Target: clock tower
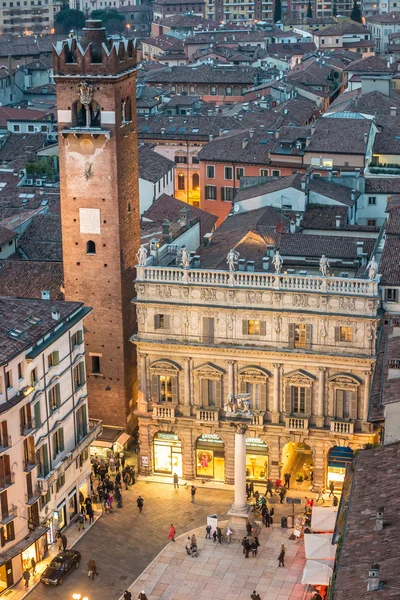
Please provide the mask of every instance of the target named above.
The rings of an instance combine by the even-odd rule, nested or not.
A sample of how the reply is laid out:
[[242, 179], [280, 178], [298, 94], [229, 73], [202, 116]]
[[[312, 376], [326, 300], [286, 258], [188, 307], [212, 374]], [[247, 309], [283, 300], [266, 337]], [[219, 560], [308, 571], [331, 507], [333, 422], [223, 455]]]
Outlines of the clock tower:
[[[62, 235], [65, 295], [67, 300], [79, 300], [92, 307], [93, 311], [85, 321], [85, 346], [90, 415], [102, 419], [105, 425], [123, 426], [130, 430], [133, 426], [133, 412], [136, 395], [136, 368], [133, 347], [129, 340], [135, 329], [134, 307], [131, 302], [134, 295], [134, 267], [140, 239], [140, 226], [138, 180], [138, 160], [136, 122], [136, 47], [134, 41], [108, 39], [100, 21], [88, 20], [83, 32], [81, 41], [74, 38], [57, 43], [53, 52], [58, 114]], [[79, 348], [71, 351], [71, 360], [75, 360]]]

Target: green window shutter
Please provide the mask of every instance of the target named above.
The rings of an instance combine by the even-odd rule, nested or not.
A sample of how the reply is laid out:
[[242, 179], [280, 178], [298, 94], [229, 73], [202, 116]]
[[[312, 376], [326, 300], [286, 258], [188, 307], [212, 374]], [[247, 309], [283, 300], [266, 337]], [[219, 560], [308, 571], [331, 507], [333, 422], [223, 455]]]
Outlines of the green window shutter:
[[53, 354], [53, 365], [58, 365], [60, 364], [59, 351], [54, 351]]
[[77, 335], [77, 343], [80, 344], [83, 342], [83, 332], [82, 330], [78, 330]]
[[47, 475], [49, 471], [49, 456], [47, 443], [42, 446], [42, 449], [43, 465], [44, 473]]
[[309, 416], [311, 415], [312, 407], [312, 387], [308, 387], [306, 388], [305, 389], [305, 415]]
[[265, 336], [266, 334], [266, 322], [264, 321], [260, 321], [260, 334], [261, 336]]
[[306, 349], [311, 349], [312, 341], [312, 325], [308, 325], [307, 323], [306, 328]]
[[48, 393], [48, 403], [50, 415], [52, 413], [53, 409], [53, 403], [54, 405], [53, 398], [53, 392], [51, 389]]
[[344, 391], [337, 388], [336, 393], [335, 412], [335, 416], [338, 418], [343, 418], [344, 397]]
[[171, 377], [172, 393], [172, 402], [177, 403], [178, 403], [179, 398], [178, 397], [178, 378], [176, 375], [175, 377]]
[[57, 455], [57, 449], [56, 434], [54, 434], [53, 437], [52, 441], [53, 445], [53, 460], [55, 460]]
[[160, 397], [159, 382], [159, 377], [156, 375], [152, 375], [151, 385], [151, 389], [152, 401], [155, 402], [159, 402]]
[[357, 391], [353, 391], [355, 392], [351, 392], [350, 403], [350, 418], [355, 420], [356, 418], [357, 420]]
[[168, 315], [164, 315], [164, 327], [167, 329], [171, 328], [170, 327], [170, 316]]
[[64, 450], [64, 431], [62, 427], [58, 430], [59, 434], [59, 446], [60, 452], [63, 452]]
[[161, 315], [158, 314], [154, 315], [154, 327], [155, 329], [159, 329], [160, 327], [160, 316]]
[[288, 339], [289, 347], [290, 349], [294, 349], [295, 341], [295, 325], [294, 323], [290, 323], [288, 332], [289, 334], [289, 341]]
[[340, 342], [340, 327], [335, 327], [335, 342]]
[[55, 386], [55, 404], [58, 406], [62, 405], [61, 404], [60, 385], [58, 382]]
[[83, 361], [79, 363], [79, 371], [80, 383], [80, 387], [84, 384], [85, 380], [85, 370], [84, 363]]
[[248, 320], [242, 320], [242, 334], [245, 336], [247, 336], [249, 331], [249, 326]]
[[287, 385], [285, 388], [285, 410], [287, 414], [291, 414], [292, 412], [292, 395], [291, 397], [292, 391], [291, 386]]
[[208, 381], [210, 380], [202, 378], [200, 381], [201, 395], [201, 405], [205, 407], [209, 406], [209, 402], [208, 391], [209, 390], [208, 385]]
[[267, 385], [265, 384], [261, 384], [260, 387], [260, 410], [262, 411], [266, 411], [267, 409]]
[[216, 407], [221, 407], [222, 391], [222, 381], [220, 380], [218, 380], [214, 382], [215, 384], [215, 399]]
[[41, 423], [40, 404], [40, 399], [34, 406], [34, 413], [35, 427], [38, 428], [40, 427]]

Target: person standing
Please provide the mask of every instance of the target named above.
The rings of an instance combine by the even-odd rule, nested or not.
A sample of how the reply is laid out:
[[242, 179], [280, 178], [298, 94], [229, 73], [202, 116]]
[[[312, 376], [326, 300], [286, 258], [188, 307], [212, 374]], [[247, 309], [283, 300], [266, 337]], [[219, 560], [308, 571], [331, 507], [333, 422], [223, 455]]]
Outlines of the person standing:
[[127, 490], [129, 489], [128, 487], [130, 483], [131, 479], [130, 473], [127, 471], [126, 470], [123, 479], [124, 482], [126, 487], [125, 489]]
[[250, 483], [246, 482], [246, 498], [249, 499], [250, 497], [250, 491], [249, 484]]
[[284, 475], [285, 485], [288, 490], [290, 488], [290, 484], [291, 474], [289, 473], [285, 473]]
[[132, 600], [132, 595], [130, 591], [126, 590], [125, 590], [123, 598], [123, 600]]
[[191, 549], [192, 545], [191, 542], [191, 538], [189, 537], [188, 536], [187, 541], [185, 547], [186, 551], [189, 557], [190, 555], [191, 557]]
[[281, 488], [280, 493], [279, 491], [280, 503], [282, 504], [285, 497], [285, 493], [284, 488]]
[[81, 511], [78, 517], [78, 533], [82, 529], [84, 530], [85, 519], [85, 515], [83, 511]]
[[138, 596], [138, 600], [148, 600], [146, 595], [144, 591], [142, 590]]
[[261, 597], [260, 596], [256, 591], [255, 589], [251, 595], [251, 600], [261, 600]]
[[197, 540], [195, 534], [192, 534], [191, 539], [191, 545], [193, 545], [197, 546]]
[[32, 557], [31, 560], [32, 575], [34, 576], [36, 573], [36, 562], [34, 557]]
[[272, 506], [269, 512], [270, 518], [270, 522], [271, 526], [273, 525], [274, 509]]
[[138, 499], [137, 500], [137, 504], [139, 511], [139, 513], [142, 513], [144, 502], [143, 498], [139, 495]]
[[93, 581], [96, 575], [98, 575], [96, 562], [92, 559], [90, 559], [87, 564], [88, 570], [88, 577], [90, 577]]
[[267, 508], [264, 516], [265, 522], [265, 527], [269, 528], [271, 524], [271, 519], [270, 514], [268, 510]]
[[197, 489], [193, 484], [191, 487], [191, 502], [194, 503], [195, 503], [195, 496]]
[[120, 455], [121, 465], [123, 469], [125, 466], [125, 456], [123, 452], [120, 452]]
[[175, 535], [176, 531], [173, 525], [174, 524], [171, 524], [168, 537], [172, 542], [175, 542]]
[[31, 576], [29, 570], [26, 568], [23, 573], [23, 578], [25, 582], [25, 587], [29, 587], [29, 581]]
[[266, 496], [267, 496], [269, 492], [271, 498], [273, 495], [273, 484], [272, 480], [268, 479], [267, 483]]
[[175, 472], [173, 475], [173, 479], [174, 489], [179, 489], [179, 479], [177, 474]]
[[217, 527], [216, 530], [218, 541], [219, 544], [222, 544], [222, 532], [220, 527]]
[[329, 496], [330, 498], [333, 494], [334, 496], [334, 489], [335, 491], [334, 483], [332, 480], [329, 485], [329, 489], [330, 491]]
[[252, 526], [250, 522], [247, 522], [246, 527], [247, 532], [248, 536], [251, 536], [252, 530]]
[[231, 540], [233, 532], [229, 527], [226, 530], [226, 537], [227, 543], [231, 543]]
[[211, 525], [207, 525], [206, 528], [206, 534], [205, 539], [211, 539]]
[[62, 535], [60, 531], [58, 530], [55, 537], [56, 539], [57, 547], [60, 552], [62, 549]]
[[254, 483], [252, 482], [250, 482], [249, 486], [250, 498], [253, 494], [254, 496]]
[[284, 559], [285, 555], [284, 551], [281, 550], [281, 551], [278, 557], [278, 567], [284, 567]]
[[338, 506], [339, 501], [336, 495], [333, 496], [332, 506], [336, 507], [337, 506]]
[[67, 536], [64, 534], [63, 533], [61, 538], [62, 540], [62, 546], [64, 553], [67, 548]]
[[214, 530], [213, 535], [213, 543], [215, 543], [217, 539], [217, 532], [218, 531]]
[[91, 502], [87, 504], [87, 514], [89, 518], [89, 522], [91, 525], [94, 521], [94, 513], [92, 504]]

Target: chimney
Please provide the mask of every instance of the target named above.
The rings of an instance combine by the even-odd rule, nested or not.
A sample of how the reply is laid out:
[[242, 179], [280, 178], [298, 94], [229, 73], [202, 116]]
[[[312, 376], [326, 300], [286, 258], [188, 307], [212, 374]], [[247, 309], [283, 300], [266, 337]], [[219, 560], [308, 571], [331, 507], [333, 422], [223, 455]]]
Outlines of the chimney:
[[209, 136], [209, 141], [212, 141], [214, 136], [211, 134]]
[[180, 218], [179, 220], [181, 225], [184, 226], [188, 225], [189, 218], [188, 220], [189, 212], [189, 208], [188, 206], [184, 206], [180, 211]]
[[387, 68], [390, 69], [391, 65], [390, 59], [388, 59], [387, 62]]
[[316, 127], [315, 123], [312, 123], [311, 128], [311, 134], [312, 136], [315, 132]]
[[238, 263], [239, 267], [239, 271], [245, 271], [246, 269], [246, 259], [242, 258], [239, 258]]
[[340, 215], [336, 215], [336, 221], [335, 225], [337, 229], [340, 229], [341, 227], [341, 217]]
[[262, 260], [263, 268], [263, 270], [268, 270], [269, 268], [270, 260], [269, 256], [264, 256]]
[[44, 300], [50, 300], [50, 291], [48, 290], [42, 290], [41, 293], [41, 299]]
[[397, 116], [397, 107], [390, 107], [390, 116]]
[[163, 126], [160, 130], [162, 135], [165, 135], [166, 130]]
[[247, 147], [248, 143], [248, 138], [244, 138], [242, 141], [242, 149], [245, 149]]
[[172, 222], [168, 219], [167, 218], [163, 220], [162, 225], [162, 235], [164, 242], [170, 242], [172, 237]]
[[290, 222], [290, 226], [289, 227], [290, 233], [295, 233], [296, 231], [296, 225], [295, 221], [291, 220]]
[[356, 200], [356, 190], [352, 189], [351, 192], [351, 200], [354, 201]]
[[328, 181], [331, 181], [332, 177], [332, 172], [330, 171], [328, 171], [327, 176]]
[[392, 66], [393, 63], [393, 55], [390, 55], [389, 57], [389, 61]]
[[200, 266], [200, 255], [194, 255], [192, 259], [191, 266], [195, 268], [199, 268]]
[[274, 256], [274, 245], [268, 245], [267, 248], [267, 256], [271, 258]]
[[157, 238], [154, 238], [150, 240], [149, 249], [150, 247], [150, 255], [154, 257], [155, 258], [157, 258], [159, 241]]
[[210, 246], [212, 241], [212, 233], [206, 233], [203, 237], [203, 246], [206, 247]]
[[302, 177], [301, 182], [301, 188], [302, 190], [306, 190], [307, 179], [306, 177]]
[[372, 564], [369, 569], [368, 578], [368, 583], [367, 590], [370, 591], [378, 591], [380, 586], [380, 568], [379, 564]]
[[364, 135], [364, 143], [367, 144], [368, 138], [368, 132], [365, 132]]
[[207, 112], [208, 114], [208, 116], [212, 116], [212, 110], [209, 109]]
[[277, 130], [274, 132], [274, 136], [276, 140], [277, 139], [279, 138], [279, 130]]
[[306, 148], [308, 147], [311, 141], [311, 137], [306, 137]]
[[247, 271], [252, 272], [256, 271], [255, 270], [255, 261], [253, 260], [248, 260], [247, 263]]
[[59, 307], [53, 307], [52, 310], [51, 315], [53, 320], [58, 321], [59, 321], [61, 317], [60, 310], [57, 308]]
[[250, 138], [252, 138], [254, 136], [255, 130], [256, 129], [251, 129], [250, 128], [249, 133]]
[[358, 243], [357, 241], [357, 256], [361, 257], [364, 251], [364, 243], [363, 241], [359, 241]]
[[378, 531], [382, 530], [384, 525], [384, 507], [381, 507], [377, 509], [376, 520], [375, 530]]
[[221, 127], [219, 130], [219, 136], [222, 136], [224, 133], [224, 131]]
[[300, 213], [297, 213], [296, 216], [296, 227], [299, 228], [300, 228], [301, 224], [302, 216]]

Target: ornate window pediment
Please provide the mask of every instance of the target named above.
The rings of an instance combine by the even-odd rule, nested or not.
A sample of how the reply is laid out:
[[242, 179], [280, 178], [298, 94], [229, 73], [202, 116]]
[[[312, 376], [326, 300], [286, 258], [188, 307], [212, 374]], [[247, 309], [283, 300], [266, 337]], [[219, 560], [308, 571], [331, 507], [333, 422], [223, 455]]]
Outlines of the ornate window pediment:
[[261, 367], [254, 365], [250, 365], [241, 368], [238, 372], [239, 380], [251, 383], [260, 383], [265, 384], [267, 379], [270, 377], [270, 373], [265, 369]]
[[335, 387], [352, 390], [356, 391], [358, 387], [361, 383], [361, 380], [357, 377], [351, 374], [347, 373], [338, 373], [331, 376], [328, 380], [329, 384]]
[[303, 370], [299, 369], [299, 370], [292, 371], [288, 373], [283, 376], [286, 381], [286, 385], [296, 386], [303, 387], [311, 387], [316, 379], [315, 376]]
[[221, 379], [225, 373], [225, 370], [218, 366], [211, 363], [206, 363], [200, 366], [193, 369], [198, 378], [215, 379]]
[[177, 376], [179, 371], [181, 370], [181, 366], [171, 360], [167, 359], [161, 359], [163, 360], [158, 360], [152, 363], [150, 366], [151, 371], [153, 375], [160, 374], [168, 374], [173, 376]]

